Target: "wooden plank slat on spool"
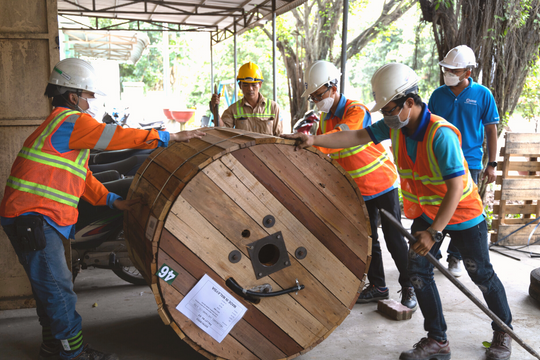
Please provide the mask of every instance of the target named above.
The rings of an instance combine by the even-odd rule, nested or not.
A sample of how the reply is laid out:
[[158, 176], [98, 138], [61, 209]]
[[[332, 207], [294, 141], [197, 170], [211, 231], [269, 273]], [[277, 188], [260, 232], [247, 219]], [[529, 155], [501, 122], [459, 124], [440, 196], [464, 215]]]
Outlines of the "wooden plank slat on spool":
[[351, 251], [331, 229], [311, 211], [308, 205], [304, 203], [302, 199], [298, 197], [271, 171], [264, 164], [257, 156], [248, 149], [242, 149], [231, 154], [252, 174], [252, 175], [301, 222], [314, 234], [317, 239], [321, 242], [337, 257], [341, 260], [344, 265], [360, 279], [363, 279], [363, 274], [368, 272], [365, 265], [359, 257]]
[[[288, 356], [293, 355], [304, 349], [273, 322], [249, 302], [245, 301], [235, 294], [231, 294], [238, 300], [242, 302], [244, 306], [248, 307], [249, 311], [245, 314], [244, 319], [247, 321]], [[195, 279], [199, 279], [205, 274], [207, 274], [217, 281], [221, 286], [226, 287], [224, 280], [219, 280], [219, 276], [203, 262], [192, 252], [180, 242], [170, 233], [165, 229], [162, 238], [162, 248], [164, 252], [175, 258], [181, 256], [183, 266], [190, 274]], [[158, 261], [161, 265], [163, 263]]]
[[[125, 232], [132, 259], [151, 286], [162, 319], [185, 341], [197, 351], [211, 359], [291, 359], [319, 344], [347, 317], [362, 285], [371, 250], [370, 229], [362, 197], [349, 175], [334, 162], [313, 148], [294, 153], [292, 141], [235, 129], [206, 128], [207, 136], [187, 143], [174, 143], [169, 148], [156, 150], [141, 167], [133, 182], [129, 197], [142, 199], [141, 209], [125, 216]], [[249, 309], [220, 344], [175, 308], [206, 273]], [[297, 280], [306, 287], [302, 290], [250, 303], [228, 289], [225, 281], [232, 277], [245, 289], [268, 283], [276, 291], [294, 287]], [[165, 263], [180, 274], [170, 285], [154, 275]], [[258, 253], [249, 245], [271, 244], [273, 259], [264, 259], [268, 246], [259, 247]], [[228, 260], [231, 251], [237, 251], [240, 259]], [[265, 264], [264, 273], [256, 273], [255, 267]]]
[[[271, 235], [263, 230], [264, 226], [258, 224], [247, 214], [246, 208], [239, 207], [228, 197], [232, 194], [221, 191], [210, 179], [203, 176], [197, 176], [188, 186], [183, 194], [184, 198], [202, 215], [213, 225], [219, 228], [221, 233], [233, 243], [244, 256], [248, 256], [247, 245], [255, 240]], [[287, 288], [291, 286], [291, 278], [298, 278], [306, 286], [305, 290], [293, 298], [313, 315], [316, 319], [329, 329], [335, 327], [346, 315], [347, 310], [344, 304], [348, 305], [354, 296], [356, 291], [350, 291], [343, 304], [339, 304], [336, 298], [294, 258], [294, 251], [297, 247], [286, 246], [293, 251], [290, 256], [291, 266], [269, 276], [273, 280], [282, 288]], [[198, 190], [208, 193], [208, 200], [203, 202], [197, 202], [197, 198], [190, 196], [197, 194], [190, 191], [190, 187], [194, 187]], [[335, 278], [328, 274], [321, 274], [324, 280], [323, 284], [332, 284]], [[245, 238], [235, 237], [235, 234], [241, 234], [245, 228], [250, 229], [250, 236]], [[271, 229], [281, 230], [277, 222]], [[219, 165], [215, 162], [204, 169], [205, 172], [214, 165]], [[310, 301], [315, 297], [319, 297], [320, 301], [316, 302]], [[227, 214], [234, 218], [234, 222], [227, 219]], [[284, 234], [283, 239], [292, 240]], [[245, 205], [253, 209], [247, 201]], [[258, 216], [260, 221], [265, 216]]]
[[[263, 187], [256, 180], [232, 155], [226, 155], [221, 158], [221, 162], [215, 162], [208, 166], [203, 171], [254, 219], [262, 219], [266, 214], [270, 214], [279, 219], [273, 227], [278, 231], [282, 231], [284, 238], [292, 243], [292, 249], [296, 249], [301, 246], [309, 246], [313, 251], [309, 258], [302, 260], [303, 265], [318, 278], [327, 278], [324, 282], [328, 286], [330, 291], [345, 304], [349, 304], [355, 295], [354, 291], [348, 294], [344, 293], [347, 285], [360, 284], [357, 278], [325, 247], [279, 202]], [[229, 171], [236, 176], [228, 175]], [[218, 165], [225, 164], [225, 168]]]

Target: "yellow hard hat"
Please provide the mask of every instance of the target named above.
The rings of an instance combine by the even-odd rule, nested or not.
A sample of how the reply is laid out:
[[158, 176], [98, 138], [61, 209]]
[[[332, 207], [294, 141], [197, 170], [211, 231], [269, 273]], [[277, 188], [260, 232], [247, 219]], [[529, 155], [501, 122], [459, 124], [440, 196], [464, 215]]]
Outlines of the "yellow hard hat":
[[262, 72], [258, 66], [252, 62], [248, 62], [240, 67], [237, 78], [237, 82], [238, 81], [249, 83], [263, 82], [263, 77]]

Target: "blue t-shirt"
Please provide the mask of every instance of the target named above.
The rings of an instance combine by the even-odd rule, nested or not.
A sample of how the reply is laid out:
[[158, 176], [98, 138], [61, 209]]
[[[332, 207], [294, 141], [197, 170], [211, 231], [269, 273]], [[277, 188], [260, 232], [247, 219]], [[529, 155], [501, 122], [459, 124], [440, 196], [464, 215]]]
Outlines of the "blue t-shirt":
[[469, 84], [457, 97], [448, 86], [444, 85], [436, 89], [432, 94], [429, 100], [428, 106], [430, 111], [450, 122], [460, 130], [462, 137], [462, 149], [470, 169], [482, 169], [482, 161], [483, 151], [482, 146], [484, 139], [484, 126], [499, 123], [499, 115], [494, 98], [489, 89], [475, 82], [469, 77]]
[[[447, 127], [440, 127], [435, 133], [433, 143], [433, 150], [436, 157], [439, 168], [444, 180], [448, 180], [465, 174], [464, 158], [458, 137], [453, 130]], [[430, 120], [431, 115], [425, 103], [422, 108], [420, 124], [413, 134], [409, 136], [406, 128], [400, 129], [405, 136], [407, 154], [414, 163], [416, 160], [417, 148], [418, 142], [423, 140], [426, 131]], [[383, 121], [379, 121], [367, 128], [368, 133], [375, 144], [379, 143], [390, 138], [390, 129]], [[460, 230], [467, 229], [478, 224], [485, 219], [482, 214], [479, 217], [459, 224], [447, 225], [445, 230]], [[433, 220], [423, 213], [421, 217], [431, 224]]]
[[[329, 119], [335, 116], [341, 119], [343, 118], [345, 112], [345, 108], [347, 100], [344, 94], [341, 94], [340, 100], [336, 109], [335, 113], [329, 112], [322, 117], [321, 118], [321, 129], [324, 129], [325, 124], [324, 123], [325, 119]], [[394, 184], [388, 188], [378, 193], [373, 195], [367, 196], [362, 195], [364, 201], [366, 201], [374, 199], [397, 188], [398, 186], [397, 179]], [[363, 128], [369, 127], [372, 123], [371, 119], [371, 115], [369, 111], [365, 111], [363, 122]]]

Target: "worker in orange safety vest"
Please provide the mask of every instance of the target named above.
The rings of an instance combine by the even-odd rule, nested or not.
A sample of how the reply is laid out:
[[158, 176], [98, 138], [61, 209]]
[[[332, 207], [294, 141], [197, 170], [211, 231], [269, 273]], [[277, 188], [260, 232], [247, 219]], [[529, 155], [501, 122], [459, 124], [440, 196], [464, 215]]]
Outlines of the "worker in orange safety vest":
[[[370, 142], [366, 144], [339, 149], [334, 149], [317, 146], [320, 151], [327, 154], [344, 168], [356, 182], [362, 194], [368, 211], [372, 235], [372, 257], [368, 273], [369, 283], [359, 295], [357, 303], [361, 304], [389, 298], [389, 290], [386, 285], [381, 248], [378, 235], [379, 212], [382, 208], [393, 214], [397, 219], [401, 219], [401, 212], [398, 194], [396, 169], [383, 146]], [[340, 73], [332, 63], [325, 61], [317, 61], [306, 72], [306, 89], [303, 95], [313, 101], [321, 114], [317, 135], [358, 130], [371, 125], [371, 115], [366, 106], [357, 101], [346, 98], [344, 94], [340, 94], [337, 89]], [[401, 286], [401, 303], [414, 310], [418, 307], [415, 294], [407, 272], [407, 258], [408, 246], [402, 235], [393, 230], [385, 218], [381, 218], [382, 229], [387, 247], [391, 254], [399, 271], [399, 282]]]
[[[424, 328], [428, 333], [413, 348], [400, 354], [399, 360], [450, 360], [451, 354], [441, 299], [434, 279], [433, 266], [425, 256], [429, 251], [434, 257], [447, 233], [463, 257], [466, 269], [471, 279], [479, 288], [489, 309], [511, 329], [512, 317], [504, 287], [494, 270], [490, 260], [486, 223], [482, 202], [462, 151], [460, 131], [441, 117], [432, 114], [417, 92], [419, 77], [409, 66], [397, 63], [389, 63], [378, 69], [371, 79], [375, 103], [371, 111], [380, 111], [384, 116], [383, 120], [357, 131], [343, 131], [321, 136], [309, 136], [301, 133], [283, 136], [297, 140], [297, 148], [303, 148], [311, 145], [329, 148], [350, 147], [391, 139], [394, 157], [401, 180], [405, 216], [414, 219], [411, 230], [417, 241], [409, 247], [408, 270], [424, 320]], [[511, 356], [511, 337], [496, 323], [492, 321], [493, 339], [490, 346], [486, 351], [486, 360], [508, 360]]]
[[41, 125], [26, 139], [13, 164], [0, 207], [0, 217], [1, 223], [31, 283], [43, 336], [38, 359], [117, 360], [117, 355], [100, 352], [83, 343], [81, 319], [75, 308], [77, 297], [73, 290], [72, 276], [66, 262], [62, 238], [72, 238], [78, 216], [78, 203], [81, 198], [93, 205], [104, 205], [121, 210], [129, 210], [137, 204], [138, 200], [125, 200], [105, 188], [92, 174], [88, 167], [90, 149], [115, 150], [130, 148], [149, 149], [167, 145], [172, 141], [186, 141], [206, 135], [198, 130], [173, 133], [124, 128], [99, 122], [94, 119], [100, 101], [95, 95], [105, 95], [96, 87], [96, 75], [92, 65], [80, 59], [68, 58], [56, 64], [49, 79], [45, 94], [52, 99], [53, 111]]

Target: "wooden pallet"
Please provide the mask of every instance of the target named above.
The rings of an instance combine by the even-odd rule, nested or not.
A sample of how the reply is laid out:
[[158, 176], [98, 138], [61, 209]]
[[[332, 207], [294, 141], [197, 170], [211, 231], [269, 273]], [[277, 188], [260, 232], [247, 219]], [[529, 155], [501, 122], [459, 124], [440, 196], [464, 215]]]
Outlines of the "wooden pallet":
[[[499, 205], [494, 205], [492, 214], [497, 215], [497, 219], [493, 220], [492, 228], [496, 230], [497, 234], [492, 234], [491, 239], [493, 243], [513, 232], [536, 218], [540, 217], [540, 161], [540, 134], [532, 133], [510, 133], [505, 134], [505, 145], [500, 154], [503, 158], [503, 162], [498, 164], [503, 174], [497, 177], [496, 184], [500, 185], [500, 190], [495, 190], [495, 201], [499, 201]], [[529, 236], [536, 226], [536, 222], [523, 228], [499, 243], [501, 245], [527, 245]], [[531, 243], [540, 240], [540, 230], [536, 230], [531, 239]], [[519, 218], [515, 217], [518, 213]]]

